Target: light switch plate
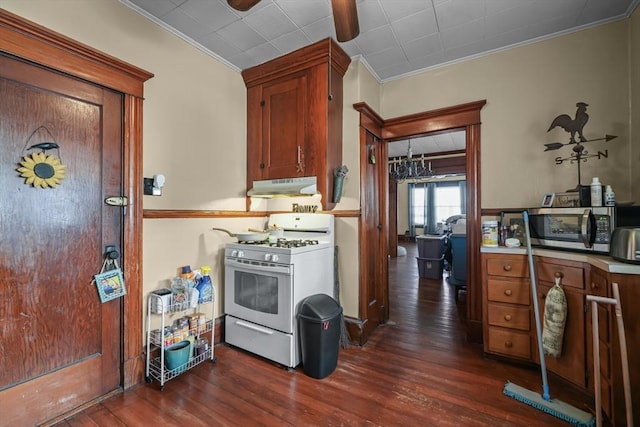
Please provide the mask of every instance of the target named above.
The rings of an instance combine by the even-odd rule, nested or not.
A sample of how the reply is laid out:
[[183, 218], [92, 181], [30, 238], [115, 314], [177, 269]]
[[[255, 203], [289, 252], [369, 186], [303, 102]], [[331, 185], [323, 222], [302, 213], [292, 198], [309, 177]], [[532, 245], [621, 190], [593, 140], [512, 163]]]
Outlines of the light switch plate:
[[146, 195], [153, 195], [153, 182], [154, 182], [153, 178], [144, 178], [143, 189], [143, 194]]

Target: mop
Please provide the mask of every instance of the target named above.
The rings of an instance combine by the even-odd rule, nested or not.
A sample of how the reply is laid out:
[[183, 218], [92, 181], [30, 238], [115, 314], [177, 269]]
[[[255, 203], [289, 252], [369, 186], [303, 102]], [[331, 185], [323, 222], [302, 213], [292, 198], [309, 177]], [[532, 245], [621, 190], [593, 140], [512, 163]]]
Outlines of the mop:
[[589, 427], [594, 426], [595, 420], [592, 414], [583, 411], [557, 399], [553, 399], [550, 397], [543, 346], [540, 316], [538, 308], [536, 284], [532, 250], [531, 247], [528, 212], [524, 210], [523, 214], [526, 237], [528, 258], [531, 280], [531, 288], [535, 319], [543, 386], [543, 391], [542, 395], [507, 381], [502, 393], [508, 396], [572, 424], [571, 425]]

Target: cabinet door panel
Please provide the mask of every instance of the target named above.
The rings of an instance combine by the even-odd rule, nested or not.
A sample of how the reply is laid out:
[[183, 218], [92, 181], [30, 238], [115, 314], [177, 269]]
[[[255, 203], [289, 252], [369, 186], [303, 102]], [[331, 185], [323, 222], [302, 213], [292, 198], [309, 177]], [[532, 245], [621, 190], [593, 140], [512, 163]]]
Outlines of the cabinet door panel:
[[[567, 301], [567, 317], [564, 330], [562, 353], [559, 358], [551, 357], [545, 357], [548, 370], [555, 373], [572, 382], [582, 387], [586, 387], [586, 373], [584, 324], [585, 320], [584, 311], [584, 295], [580, 292], [576, 291], [570, 287], [565, 287], [564, 290]], [[541, 323], [543, 323], [545, 298], [551, 287], [538, 284], [538, 301]], [[536, 360], [539, 364], [539, 351], [536, 346]]]
[[300, 75], [272, 84], [263, 86], [263, 100], [264, 104], [262, 110], [263, 121], [262, 150], [262, 160], [265, 171], [263, 176], [267, 179], [289, 178], [299, 176], [305, 176], [305, 140], [307, 121], [306, 107], [307, 99], [307, 75]]

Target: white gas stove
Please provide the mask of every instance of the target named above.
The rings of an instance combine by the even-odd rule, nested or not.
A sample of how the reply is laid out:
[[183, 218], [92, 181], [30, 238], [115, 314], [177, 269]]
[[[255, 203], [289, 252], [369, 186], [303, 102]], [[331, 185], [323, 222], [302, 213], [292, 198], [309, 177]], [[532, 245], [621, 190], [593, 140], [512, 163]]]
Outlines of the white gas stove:
[[298, 330], [296, 315], [299, 303], [308, 296], [319, 293], [326, 294], [333, 297], [334, 275], [334, 216], [329, 214], [303, 213], [272, 214], [268, 221], [269, 228], [283, 229], [282, 236], [274, 241], [238, 243], [233, 243], [225, 245], [225, 338], [227, 343], [244, 349], [289, 367], [296, 367], [300, 360]]

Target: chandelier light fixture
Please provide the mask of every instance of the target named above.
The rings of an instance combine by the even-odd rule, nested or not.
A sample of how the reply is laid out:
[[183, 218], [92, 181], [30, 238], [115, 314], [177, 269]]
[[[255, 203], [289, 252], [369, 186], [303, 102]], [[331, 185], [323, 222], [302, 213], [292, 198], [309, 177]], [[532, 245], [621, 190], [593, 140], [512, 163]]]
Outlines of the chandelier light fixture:
[[408, 179], [412, 179], [429, 177], [433, 176], [434, 172], [431, 168], [431, 161], [428, 161], [423, 154], [418, 157], [414, 158], [411, 148], [411, 140], [409, 140], [407, 152], [406, 156], [389, 158], [389, 178], [400, 182]]

